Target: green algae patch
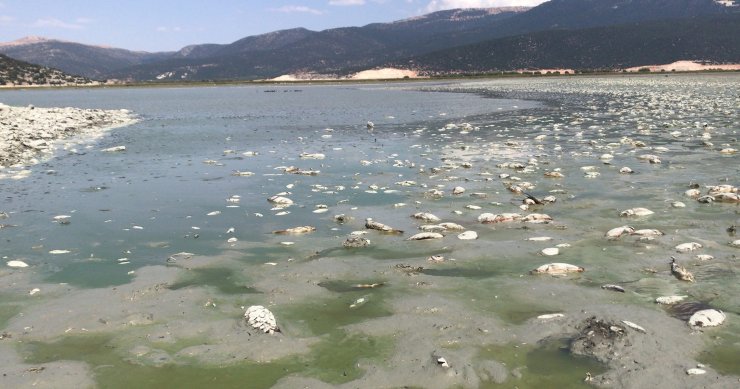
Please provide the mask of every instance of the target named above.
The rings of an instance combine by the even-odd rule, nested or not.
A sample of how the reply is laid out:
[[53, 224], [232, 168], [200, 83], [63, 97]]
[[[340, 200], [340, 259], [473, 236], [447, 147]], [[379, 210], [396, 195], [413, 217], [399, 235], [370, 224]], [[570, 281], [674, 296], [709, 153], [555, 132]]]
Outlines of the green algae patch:
[[135, 268], [128, 265], [121, 265], [113, 261], [106, 260], [104, 261], [92, 261], [76, 262], [66, 265], [59, 271], [50, 275], [45, 281], [52, 283], [65, 283], [84, 288], [99, 288], [122, 285], [131, 282], [133, 276], [127, 273]]
[[478, 355], [479, 360], [494, 360], [505, 365], [508, 371], [506, 380], [500, 384], [490, 381], [483, 382], [480, 388], [488, 388], [492, 389], [517, 387], [521, 389], [530, 388], [560, 387], [565, 388], [593, 388], [584, 379], [589, 372], [594, 377], [607, 371], [606, 366], [590, 358], [573, 355], [568, 351], [568, 339], [550, 339], [535, 345], [516, 345], [512, 344], [483, 346]]
[[16, 315], [21, 311], [21, 306], [17, 305], [9, 304], [0, 304], [0, 329], [4, 328], [7, 324], [10, 319]]
[[377, 362], [393, 350], [393, 342], [390, 338], [382, 337], [370, 337], [359, 334], [353, 334], [349, 335], [342, 331], [337, 331], [330, 334], [326, 339], [312, 347], [311, 352], [304, 362], [306, 370], [300, 374], [308, 376], [333, 384], [339, 384], [349, 382], [361, 377], [366, 372], [361, 367], [360, 361], [367, 360]]
[[389, 316], [393, 314], [383, 303], [385, 293], [380, 289], [342, 293], [339, 297], [328, 299], [322, 299], [308, 303], [275, 308], [275, 313], [283, 323], [290, 323], [299, 332], [306, 332], [310, 335], [321, 335], [339, 330], [344, 326], [357, 323], [376, 318]]
[[83, 361], [90, 365], [98, 386], [108, 388], [160, 388], [167, 387], [190, 388], [210, 387], [229, 388], [270, 388], [285, 375], [294, 374], [316, 378], [329, 383], [346, 383], [361, 377], [365, 373], [361, 366], [362, 361], [379, 359], [389, 353], [393, 346], [391, 340], [386, 338], [375, 338], [357, 334], [349, 335], [341, 330], [327, 336], [311, 348], [311, 352], [307, 355], [290, 357], [266, 363], [240, 363], [224, 366], [201, 365], [168, 360], [160, 363], [145, 365], [122, 356], [122, 351], [112, 335], [99, 334], [66, 337], [54, 343], [32, 342], [19, 346], [26, 364], [40, 364], [63, 360]]
[[246, 286], [244, 281], [239, 279], [239, 275], [234, 270], [226, 268], [196, 268], [198, 269], [187, 270], [188, 274], [178, 281], [170, 285], [168, 289], [175, 290], [191, 287], [207, 286], [216, 288], [219, 292], [229, 295], [238, 295], [248, 293], [260, 293], [254, 288]]
[[715, 337], [713, 345], [698, 355], [698, 361], [711, 367], [721, 374], [728, 375], [733, 375], [740, 376], [740, 365], [738, 362], [740, 359], [740, 335], [728, 332], [735, 330], [730, 328]]

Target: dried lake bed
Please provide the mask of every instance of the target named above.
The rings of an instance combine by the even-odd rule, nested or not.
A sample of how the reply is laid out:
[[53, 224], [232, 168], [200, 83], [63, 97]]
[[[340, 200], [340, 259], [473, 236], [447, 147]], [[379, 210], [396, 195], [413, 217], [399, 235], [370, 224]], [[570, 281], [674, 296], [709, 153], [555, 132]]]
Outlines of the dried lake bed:
[[[96, 142], [57, 150], [56, 156], [28, 168], [21, 180], [6, 168], [0, 215], [3, 264], [28, 264], [0, 269], [0, 385], [10, 387], [350, 387], [570, 387], [736, 387], [740, 374], [740, 291], [736, 226], [740, 223], [737, 189], [739, 183], [740, 74], [728, 74], [516, 79], [420, 84], [4, 91], [0, 100], [11, 106], [127, 109], [139, 118], [135, 124], [114, 129]], [[246, 308], [260, 304], [274, 313], [281, 332], [269, 335], [250, 327], [243, 316]], [[720, 310], [726, 319], [717, 327], [689, 327], [689, 316], [702, 309]], [[529, 273], [547, 263], [567, 263], [584, 270], [558, 275]], [[366, 218], [404, 232], [392, 233], [366, 228]], [[343, 247], [350, 234], [360, 237], [370, 241], [366, 247]], [[670, 266], [672, 257], [695, 281], [683, 281]], [[660, 296], [685, 296], [682, 301], [667, 305], [655, 303]], [[419, 232], [436, 239], [407, 240]]]

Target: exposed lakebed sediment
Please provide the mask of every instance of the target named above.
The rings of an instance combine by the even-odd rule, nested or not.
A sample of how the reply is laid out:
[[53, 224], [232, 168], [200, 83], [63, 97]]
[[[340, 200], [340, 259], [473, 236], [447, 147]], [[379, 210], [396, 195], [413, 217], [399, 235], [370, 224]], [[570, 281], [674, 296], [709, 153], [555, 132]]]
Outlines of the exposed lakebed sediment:
[[94, 138], [100, 135], [104, 129], [125, 125], [135, 122], [132, 114], [126, 110], [85, 109], [68, 107], [60, 108], [44, 108], [31, 106], [23, 107], [17, 107], [0, 104], [0, 168], [19, 167], [26, 165], [32, 165], [52, 155], [58, 146], [57, 141], [74, 137], [85, 138]]
[[[0, 361], [5, 365], [1, 385], [47, 387], [200, 387], [218, 382], [219, 387], [368, 387], [489, 388], [506, 387], [723, 388], [736, 386], [740, 303], [736, 237], [738, 170], [736, 75], [712, 76], [543, 78], [440, 85], [432, 94], [308, 87], [302, 93], [264, 93], [260, 88], [231, 88], [131, 91], [149, 107], [136, 107], [131, 96], [114, 95], [106, 106], [129, 107], [151, 120], [114, 133], [100, 142], [98, 150], [127, 146], [124, 153], [87, 152], [48, 161], [55, 174], [33, 174], [30, 180], [5, 181], [4, 223], [15, 226], [1, 231], [8, 266], [0, 267]], [[449, 90], [547, 101], [547, 105], [526, 107], [522, 100], [470, 99], [471, 93], [443, 93]], [[251, 316], [250, 306], [262, 306], [273, 312], [279, 332]], [[695, 326], [695, 315], [710, 308], [722, 311], [717, 326]], [[462, 113], [461, 107], [484, 105], [486, 115]], [[373, 92], [383, 97], [381, 103], [367, 100]], [[309, 110], [320, 97], [321, 111]], [[415, 117], [395, 120], [411, 110]], [[371, 107], [366, 115], [354, 107]]]

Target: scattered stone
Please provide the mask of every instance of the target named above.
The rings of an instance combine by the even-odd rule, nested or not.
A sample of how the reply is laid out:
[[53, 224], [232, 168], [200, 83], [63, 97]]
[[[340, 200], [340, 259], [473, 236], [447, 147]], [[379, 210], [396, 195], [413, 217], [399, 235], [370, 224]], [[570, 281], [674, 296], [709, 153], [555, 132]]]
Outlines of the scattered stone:
[[370, 245], [370, 240], [358, 235], [350, 235], [343, 243], [343, 247], [350, 248], [355, 248], [366, 247]]

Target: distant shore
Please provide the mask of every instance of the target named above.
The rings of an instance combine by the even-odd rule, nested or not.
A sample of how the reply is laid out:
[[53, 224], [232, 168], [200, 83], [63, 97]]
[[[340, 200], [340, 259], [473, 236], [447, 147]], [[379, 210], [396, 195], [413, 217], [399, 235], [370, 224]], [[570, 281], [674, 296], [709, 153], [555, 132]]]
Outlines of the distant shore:
[[103, 110], [97, 109], [61, 108], [16, 107], [0, 104], [0, 169], [21, 167], [35, 164], [52, 155], [57, 147], [57, 141], [74, 137], [80, 137], [91, 139], [101, 135], [104, 129], [116, 127], [133, 123], [135, 119], [128, 110]]

